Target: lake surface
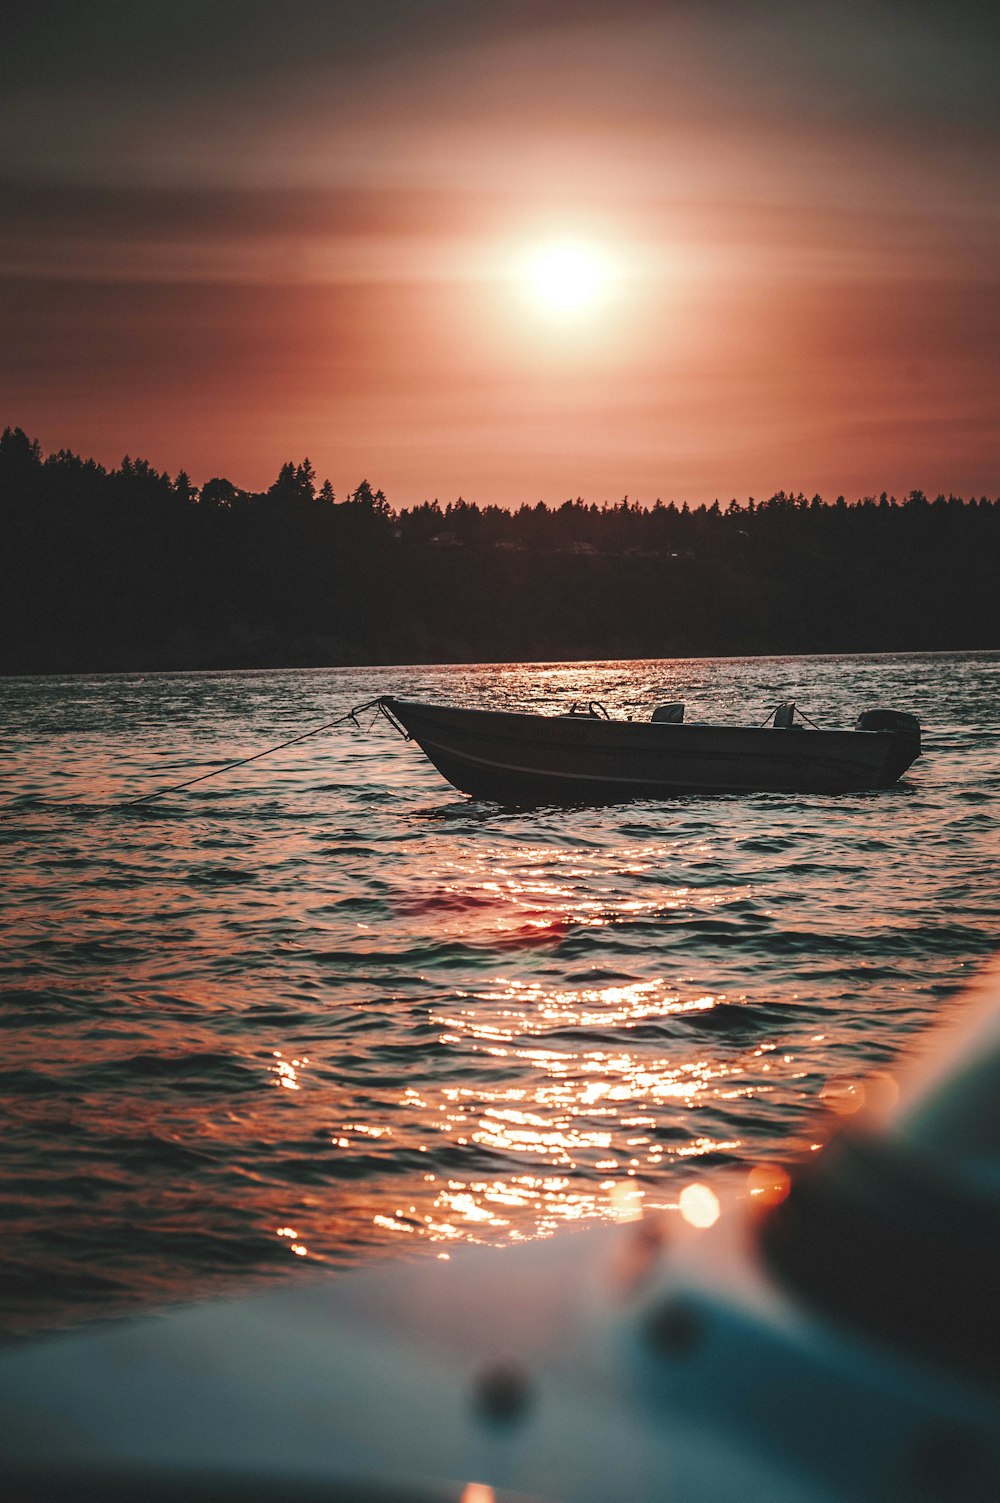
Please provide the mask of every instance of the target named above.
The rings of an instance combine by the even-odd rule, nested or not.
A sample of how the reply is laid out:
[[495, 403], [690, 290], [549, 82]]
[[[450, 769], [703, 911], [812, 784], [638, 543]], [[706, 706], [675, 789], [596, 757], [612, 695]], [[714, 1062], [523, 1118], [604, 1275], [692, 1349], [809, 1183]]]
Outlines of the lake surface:
[[[33, 678], [0, 681], [4, 925], [0, 970], [0, 1331], [50, 1327], [256, 1280], [404, 1252], [444, 1256], [461, 1241], [506, 1243], [675, 1201], [683, 1185], [809, 1149], [821, 1098], [870, 1068], [884, 1068], [980, 962], [1000, 946], [1000, 653]], [[109, 806], [273, 744], [389, 691], [407, 697], [556, 711], [578, 698], [644, 717], [656, 702], [685, 699], [689, 718], [758, 723], [786, 696], [821, 724], [851, 724], [858, 710], [883, 704], [919, 715], [926, 754], [895, 789], [863, 795], [688, 798], [603, 808], [509, 813], [464, 799], [381, 721], [369, 731], [334, 730], [184, 792], [126, 810]]]

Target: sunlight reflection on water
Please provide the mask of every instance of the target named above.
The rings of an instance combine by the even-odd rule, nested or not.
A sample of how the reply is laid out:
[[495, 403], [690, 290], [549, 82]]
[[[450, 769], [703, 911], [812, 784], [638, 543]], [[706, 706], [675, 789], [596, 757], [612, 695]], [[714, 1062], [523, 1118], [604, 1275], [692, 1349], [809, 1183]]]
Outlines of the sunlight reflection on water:
[[[669, 1205], [722, 1170], [764, 1166], [760, 1193], [781, 1180], [778, 1160], [817, 1141], [812, 1109], [850, 1110], [858, 1074], [884, 1064], [1000, 934], [996, 884], [1000, 658], [998, 654], [13, 679], [0, 685], [10, 737], [0, 751], [10, 881], [0, 974], [6, 1150], [2, 1173], [4, 1325], [37, 1325], [205, 1289], [227, 1281], [420, 1246], [436, 1253], [459, 1241], [510, 1242]], [[413, 748], [386, 733], [335, 732], [161, 802], [114, 813], [106, 805], [258, 749], [388, 690], [412, 697], [560, 710], [571, 699], [601, 698], [616, 713], [644, 712], [659, 699], [686, 698], [693, 717], [751, 721], [786, 694], [826, 723], [850, 724], [859, 709], [882, 703], [919, 714], [927, 753], [900, 787], [872, 796], [683, 799], [594, 810], [503, 812], [456, 796]]]

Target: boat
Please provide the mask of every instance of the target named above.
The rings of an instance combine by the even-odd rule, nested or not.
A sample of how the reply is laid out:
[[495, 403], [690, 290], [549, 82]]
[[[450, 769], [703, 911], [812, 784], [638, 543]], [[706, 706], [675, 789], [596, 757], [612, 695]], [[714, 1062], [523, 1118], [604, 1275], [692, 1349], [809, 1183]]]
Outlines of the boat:
[[850, 1108], [796, 1163], [713, 1170], [708, 1183], [677, 1159], [669, 1204], [646, 1217], [501, 1248], [448, 1244], [448, 1254], [296, 1279], [281, 1286], [0, 1345], [0, 1497], [10, 1503], [267, 1503], [524, 1503], [529, 1498], [585, 1503], [972, 1503], [1000, 1498], [1000, 1324], [1000, 1162], [995, 1118], [1000, 1072], [1000, 972], [942, 1017], [908, 1065], [852, 1083]]
[[598, 701], [557, 715], [420, 703], [383, 695], [378, 707], [408, 739], [413, 739], [449, 784], [474, 797], [514, 805], [616, 802], [636, 798], [661, 798], [689, 794], [750, 793], [849, 793], [894, 785], [921, 753], [920, 723], [914, 715], [881, 708], [861, 713], [852, 729], [822, 729], [798, 719], [793, 701], [778, 706], [763, 725], [749, 726], [684, 722], [684, 704], [659, 705], [648, 721], [613, 719]]

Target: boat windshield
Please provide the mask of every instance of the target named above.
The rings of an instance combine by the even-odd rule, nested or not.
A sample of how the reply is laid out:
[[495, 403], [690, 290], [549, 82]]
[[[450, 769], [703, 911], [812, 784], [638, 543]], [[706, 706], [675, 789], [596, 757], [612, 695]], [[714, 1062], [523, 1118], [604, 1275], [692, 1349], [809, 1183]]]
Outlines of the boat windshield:
[[883, 1120], [863, 1122], [842, 1132], [794, 1178], [787, 1200], [766, 1214], [761, 1226], [761, 1248], [774, 1272], [825, 1313], [881, 1339], [1000, 1386], [1000, 1303], [996, 1299], [996, 1273], [1000, 1265], [1000, 1007], [955, 1048], [947, 1036], [930, 1072]]

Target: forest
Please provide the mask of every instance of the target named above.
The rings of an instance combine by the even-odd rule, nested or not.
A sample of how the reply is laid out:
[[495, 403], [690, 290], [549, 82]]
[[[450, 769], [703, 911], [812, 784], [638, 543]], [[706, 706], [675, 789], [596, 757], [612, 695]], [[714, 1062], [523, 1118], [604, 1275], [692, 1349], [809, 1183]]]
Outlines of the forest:
[[502, 506], [430, 501], [398, 510], [366, 480], [340, 499], [306, 460], [284, 464], [268, 490], [251, 493], [220, 477], [195, 487], [183, 471], [174, 477], [126, 456], [115, 470], [62, 449], [48, 455], [22, 429], [7, 427], [0, 438], [0, 672], [19, 673], [441, 662], [1000, 648], [1000, 498], [875, 494], [849, 501], [780, 491], [767, 499], [702, 505], [566, 502]]

